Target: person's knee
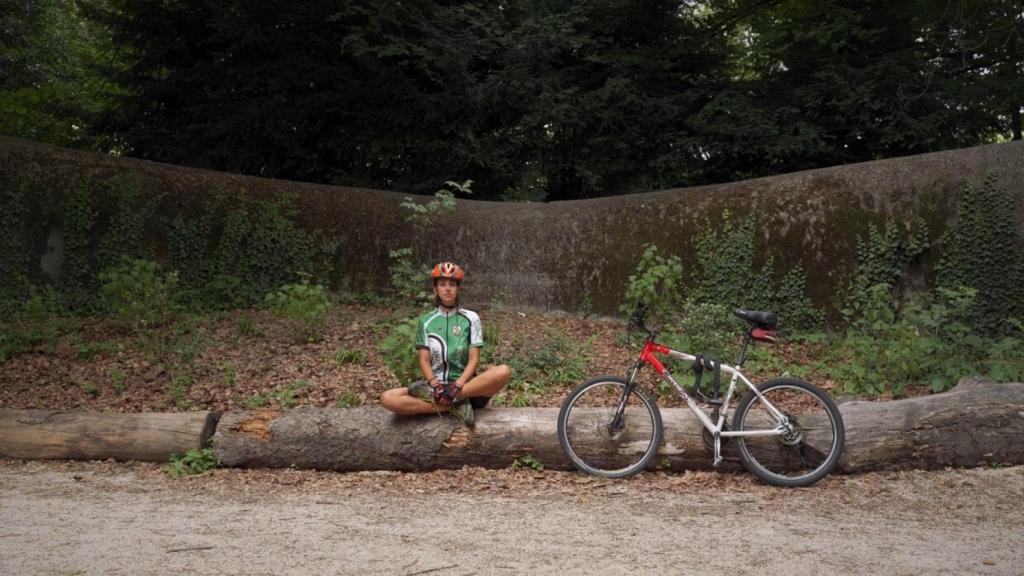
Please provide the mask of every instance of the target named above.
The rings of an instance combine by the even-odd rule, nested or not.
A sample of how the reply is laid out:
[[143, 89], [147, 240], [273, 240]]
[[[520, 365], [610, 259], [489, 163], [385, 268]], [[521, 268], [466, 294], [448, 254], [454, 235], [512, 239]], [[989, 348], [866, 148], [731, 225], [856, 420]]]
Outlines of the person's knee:
[[390, 410], [395, 411], [397, 407], [397, 398], [401, 391], [402, 390], [399, 388], [387, 390], [381, 393], [378, 400], [380, 405]]
[[496, 367], [498, 377], [503, 381], [507, 381], [511, 376], [511, 368], [507, 365], [502, 364]]

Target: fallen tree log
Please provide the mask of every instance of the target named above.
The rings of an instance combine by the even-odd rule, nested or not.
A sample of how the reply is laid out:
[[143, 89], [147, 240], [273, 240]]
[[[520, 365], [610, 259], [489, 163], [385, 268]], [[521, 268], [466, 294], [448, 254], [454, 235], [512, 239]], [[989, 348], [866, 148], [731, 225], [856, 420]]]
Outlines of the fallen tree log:
[[0, 455], [13, 458], [34, 459], [106, 459], [166, 462], [175, 453], [182, 454], [189, 450], [206, 446], [214, 431], [218, 416], [215, 412], [161, 413], [98, 413], [37, 410], [0, 410]]
[[[215, 452], [225, 465], [245, 467], [292, 467], [344, 471], [367, 470], [426, 470], [470, 465], [494, 468], [506, 467], [527, 454], [551, 469], [571, 469], [556, 439], [557, 408], [488, 409], [479, 411], [475, 429], [464, 428], [455, 418], [431, 416], [408, 418], [394, 416], [378, 406], [344, 409], [301, 408], [287, 411], [230, 411], [223, 415], [213, 440]], [[847, 402], [840, 406], [846, 426], [846, 446], [839, 468], [845, 471], [900, 467], [929, 468], [949, 465], [972, 466], [988, 463], [1019, 464], [1024, 462], [1024, 384], [996, 384], [985, 380], [965, 379], [952, 392], [891, 402]], [[687, 409], [662, 409], [665, 432], [664, 444], [651, 466], [674, 470], [711, 468], [711, 456], [704, 446], [701, 426]], [[730, 445], [721, 469], [736, 469], [742, 467]]]
[[[494, 468], [506, 467], [527, 454], [551, 469], [571, 469], [555, 438], [557, 408], [488, 409], [479, 411], [476, 429], [467, 429], [451, 417], [398, 418], [378, 406], [346, 409], [301, 408], [283, 411], [230, 411], [219, 418], [215, 412], [120, 414], [107, 414], [29, 410], [0, 410], [0, 456], [34, 459], [103, 459], [165, 461], [173, 454], [201, 447], [212, 437], [215, 452], [225, 465], [247, 467], [292, 467], [345, 471], [368, 470], [426, 470], [470, 465]], [[998, 384], [970, 377], [947, 393], [889, 402], [847, 402], [839, 405], [846, 425], [846, 447], [838, 468], [848, 472], [887, 468], [925, 468], [1024, 463], [1024, 383]], [[685, 408], [662, 409], [665, 432], [664, 444], [651, 466], [675, 470], [711, 468], [711, 457], [703, 442], [701, 425]], [[732, 447], [726, 444], [724, 470], [741, 468]]]
[[848, 402], [840, 406], [846, 428], [846, 448], [840, 462], [841, 470], [848, 472], [885, 468], [935, 468], [949, 466], [1007, 465], [1024, 463], [1024, 383], [996, 383], [980, 378], [964, 378], [950, 391], [940, 394], [888, 402]]
[[[213, 439], [214, 451], [225, 465], [260, 468], [293, 467], [345, 471], [370, 470], [393, 470], [410, 471], [460, 467], [467, 465], [495, 468], [509, 467], [518, 458], [529, 455], [551, 469], [571, 469], [571, 465], [560, 448], [556, 435], [557, 408], [490, 408], [478, 411], [476, 427], [470, 430], [451, 416], [398, 417], [377, 406], [344, 409], [305, 408], [283, 411], [229, 411], [223, 415]], [[698, 421], [688, 412], [673, 409], [661, 411], [666, 430], [664, 445], [655, 464], [677, 469], [709, 467], [709, 456], [704, 450]], [[725, 464], [726, 468], [735, 467], [739, 461], [732, 457]]]

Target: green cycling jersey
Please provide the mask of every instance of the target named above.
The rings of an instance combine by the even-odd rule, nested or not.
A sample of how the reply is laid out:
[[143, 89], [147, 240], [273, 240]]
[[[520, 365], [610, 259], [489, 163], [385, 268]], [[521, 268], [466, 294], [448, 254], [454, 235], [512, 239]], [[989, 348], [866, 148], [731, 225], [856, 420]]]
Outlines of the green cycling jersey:
[[481, 321], [475, 312], [460, 308], [446, 311], [440, 307], [425, 314], [420, 318], [416, 338], [416, 348], [430, 350], [431, 366], [437, 379], [444, 382], [454, 382], [462, 375], [469, 360], [469, 349], [475, 347], [479, 348], [484, 345]]

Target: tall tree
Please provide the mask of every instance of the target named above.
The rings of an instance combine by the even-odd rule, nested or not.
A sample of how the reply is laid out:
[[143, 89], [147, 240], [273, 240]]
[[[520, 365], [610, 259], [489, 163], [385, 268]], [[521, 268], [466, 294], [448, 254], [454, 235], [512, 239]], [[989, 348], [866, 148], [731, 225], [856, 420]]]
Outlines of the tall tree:
[[379, 0], [356, 4], [321, 0], [283, 6], [266, 0], [181, 0], [159, 3], [131, 3], [103, 15], [138, 57], [123, 80], [133, 92], [109, 127], [122, 132], [136, 154], [180, 163], [270, 176], [429, 191], [448, 178], [474, 178], [486, 196], [534, 184], [552, 199], [618, 193], [674, 182], [692, 136], [684, 129], [685, 119], [700, 104], [702, 77], [713, 73], [716, 61], [694, 37], [694, 24], [675, 2], [544, 2], [525, 0], [497, 4], [482, 2], [394, 2]]
[[714, 80], [723, 63], [720, 42], [701, 35], [691, 9], [680, 10], [679, 2], [612, 2], [582, 1], [568, 3], [524, 2], [512, 32], [506, 68], [495, 80], [505, 86], [515, 86], [514, 101], [522, 104], [510, 129], [521, 138], [524, 148], [518, 155], [522, 169], [517, 181], [539, 175], [546, 180], [551, 199], [622, 193], [673, 185], [686, 178], [686, 171], [693, 169], [696, 136], [686, 122], [712, 94]]
[[116, 86], [105, 80], [103, 68], [115, 64], [108, 36], [103, 28], [92, 25], [83, 16], [78, 2], [71, 0], [0, 0], [0, 133], [69, 146], [101, 147], [101, 141], [90, 135], [90, 127], [97, 116], [109, 105]]
[[746, 50], [736, 52], [734, 81], [712, 101], [697, 120], [701, 132], [708, 135], [709, 176], [720, 178], [737, 173], [749, 176], [916, 153], [974, 144], [984, 139], [992, 122], [978, 106], [966, 106], [958, 99], [951, 79], [933, 71], [933, 55], [921, 36], [934, 25], [936, 7], [916, 0], [792, 0], [765, 5], [752, 1], [744, 4], [756, 6], [737, 24], [736, 33]]
[[921, 37], [936, 65], [935, 74], [947, 77], [951, 80], [960, 106], [978, 110], [988, 117], [997, 133], [1015, 140], [1022, 140], [1022, 112], [1024, 108], [1024, 3], [1019, 0], [982, 0], [951, 2], [934, 1], [930, 11], [936, 18], [924, 31]]

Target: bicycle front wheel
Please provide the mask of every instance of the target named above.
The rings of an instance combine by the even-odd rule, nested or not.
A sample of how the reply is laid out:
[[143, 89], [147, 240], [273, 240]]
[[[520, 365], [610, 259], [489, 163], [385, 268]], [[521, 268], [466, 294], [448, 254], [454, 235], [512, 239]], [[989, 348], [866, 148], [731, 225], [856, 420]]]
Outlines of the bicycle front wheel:
[[[735, 438], [739, 457], [749, 471], [763, 481], [774, 485], [791, 487], [808, 486], [822, 479], [837, 464], [844, 445], [845, 435], [843, 420], [837, 406], [827, 394], [815, 386], [798, 379], [784, 378], [765, 382], [757, 386], [760, 396], [749, 390], [735, 411], [733, 430], [740, 432], [762, 432], [766, 435], [739, 436]], [[785, 417], [784, 421], [776, 417], [768, 404]], [[768, 434], [774, 430], [784, 430], [783, 434]]]
[[563, 450], [575, 467], [586, 473], [607, 478], [622, 478], [643, 470], [655, 456], [660, 445], [663, 431], [660, 413], [655, 402], [635, 385], [631, 387], [628, 396], [623, 397], [626, 389], [626, 379], [603, 375], [587, 381], [577, 387], [564, 401], [558, 417], [558, 439]]

